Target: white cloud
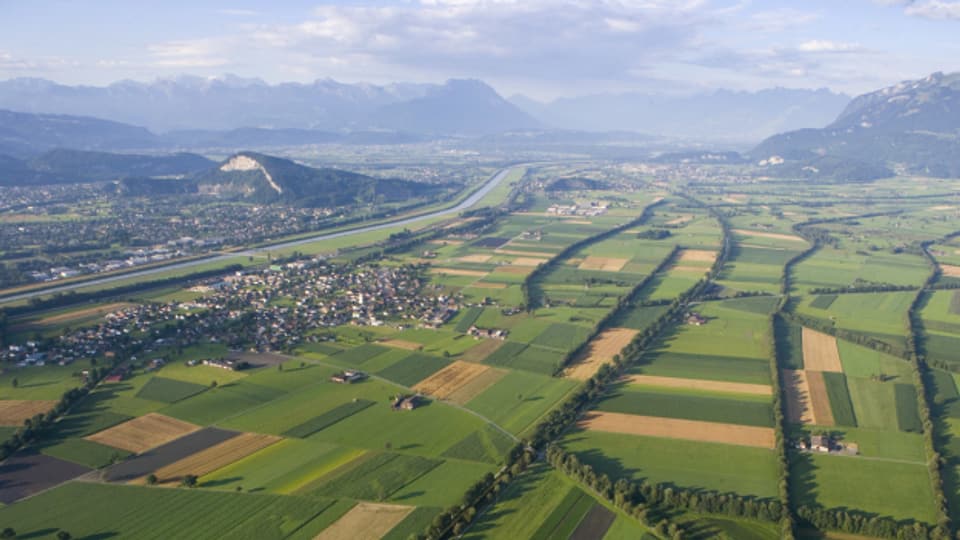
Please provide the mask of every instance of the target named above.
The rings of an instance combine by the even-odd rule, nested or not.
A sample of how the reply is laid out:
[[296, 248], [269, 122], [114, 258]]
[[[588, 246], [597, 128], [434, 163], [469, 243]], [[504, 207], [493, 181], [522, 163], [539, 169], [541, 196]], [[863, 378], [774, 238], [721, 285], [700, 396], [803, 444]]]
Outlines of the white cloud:
[[863, 47], [857, 43], [840, 42], [828, 40], [810, 40], [800, 44], [797, 48], [800, 52], [821, 53], [840, 53], [862, 51]]
[[887, 6], [903, 6], [905, 15], [920, 17], [935, 20], [948, 20], [953, 19], [960, 20], [960, 1], [956, 0], [873, 0], [874, 3]]
[[909, 15], [918, 16], [930, 19], [960, 19], [960, 2], [943, 0], [928, 0], [911, 3], [905, 10], [905, 13]]

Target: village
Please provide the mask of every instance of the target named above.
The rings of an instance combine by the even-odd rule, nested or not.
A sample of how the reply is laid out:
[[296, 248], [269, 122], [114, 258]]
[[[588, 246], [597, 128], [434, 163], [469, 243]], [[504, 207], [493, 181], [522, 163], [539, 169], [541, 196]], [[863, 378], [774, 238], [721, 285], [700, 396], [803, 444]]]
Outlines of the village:
[[423, 327], [435, 328], [452, 318], [462, 306], [459, 298], [423, 294], [424, 279], [421, 266], [340, 266], [318, 258], [252, 272], [241, 272], [223, 279], [208, 280], [194, 288], [206, 293], [194, 301], [140, 304], [107, 314], [104, 321], [95, 327], [76, 330], [54, 339], [30, 340], [21, 345], [10, 345], [0, 353], [0, 362], [22, 368], [52, 364], [67, 365], [82, 358], [109, 357], [119, 351], [147, 353], [165, 347], [179, 349], [199, 343], [221, 343], [234, 350], [288, 351], [299, 344], [327, 339], [313, 331], [347, 324], [361, 326], [382, 326], [388, 321], [415, 321]]

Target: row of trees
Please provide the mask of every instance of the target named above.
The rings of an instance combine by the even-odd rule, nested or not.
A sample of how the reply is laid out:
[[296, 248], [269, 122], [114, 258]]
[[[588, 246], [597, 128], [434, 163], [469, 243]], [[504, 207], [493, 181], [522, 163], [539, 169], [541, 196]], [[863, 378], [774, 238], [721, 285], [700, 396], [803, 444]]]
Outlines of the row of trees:
[[537, 284], [553, 269], [582, 249], [588, 246], [616, 235], [631, 228], [642, 225], [651, 218], [656, 207], [664, 203], [664, 199], [646, 206], [640, 216], [624, 224], [583, 239], [568, 246], [545, 262], [537, 266], [522, 282], [521, 287], [525, 305], [528, 312], [540, 307], [542, 300], [542, 293]]
[[[923, 300], [923, 296], [939, 277], [938, 267], [929, 255], [924, 244], [922, 250], [932, 265], [933, 270], [926, 282], [919, 290], [907, 314], [908, 338], [903, 348], [856, 333], [837, 328], [830, 322], [785, 311], [787, 302], [782, 302], [773, 317], [780, 316], [785, 319], [888, 354], [899, 356], [912, 362], [914, 369], [914, 382], [918, 390], [918, 409], [922, 420], [929, 472], [938, 511], [938, 523], [934, 527], [918, 522], [899, 522], [891, 518], [868, 515], [845, 509], [828, 509], [806, 505], [797, 508], [797, 517], [811, 526], [824, 530], [839, 530], [849, 533], [903, 539], [950, 539], [950, 523], [940, 469], [941, 458], [934, 448], [933, 425], [930, 414], [928, 391], [923, 378], [923, 359], [916, 351], [917, 338], [922, 332], [917, 311]], [[794, 231], [812, 243], [811, 247], [791, 259], [784, 267], [782, 291], [787, 296], [790, 292], [793, 267], [826, 244], [836, 244], [836, 240], [825, 230], [808, 227], [817, 223], [841, 222], [853, 219], [896, 214], [900, 212], [883, 212], [859, 216], [810, 221], [794, 226]], [[814, 289], [809, 292], [816, 294], [829, 294], [859, 292], [883, 292], [917, 290], [914, 286], [900, 286], [889, 284], [870, 285], [833, 289]], [[778, 390], [778, 426], [783, 427], [783, 404]], [[788, 475], [781, 480], [781, 486], [788, 485], [790, 480]], [[778, 432], [778, 454], [781, 447], [780, 436]], [[789, 504], [789, 490], [784, 501]], [[781, 456], [786, 459], [786, 447]], [[778, 383], [780, 377], [773, 377]], [[773, 345], [776, 352], [775, 336]]]
[[21, 448], [37, 440], [42, 436], [45, 430], [51, 428], [58, 419], [69, 411], [71, 407], [93, 390], [102, 378], [112, 370], [112, 366], [108, 367], [103, 367], [90, 369], [84, 385], [66, 391], [55, 405], [47, 412], [25, 420], [23, 426], [19, 428], [6, 440], [0, 443], [0, 461], [4, 460]]
[[626, 296], [618, 298], [617, 305], [595, 324], [589, 335], [579, 346], [569, 351], [555, 371], [554, 375], [560, 375], [565, 367], [582, 353], [589, 346], [590, 342], [602, 332], [610, 327], [628, 310], [634, 307], [639, 296], [656, 276], [674, 262], [681, 248], [680, 246], [674, 246], [673, 250], [663, 259], [657, 267], [635, 286], [631, 290]]
[[932, 399], [932, 384], [928, 384], [932, 377], [926, 364], [924, 347], [924, 327], [920, 311], [930, 295], [930, 288], [941, 278], [941, 269], [927, 248], [935, 242], [930, 241], [921, 244], [922, 253], [931, 270], [923, 287], [915, 296], [908, 310], [906, 320], [907, 337], [906, 344], [907, 353], [913, 368], [913, 377], [917, 392], [918, 409], [923, 428], [924, 445], [937, 514], [937, 527], [932, 531], [935, 538], [949, 538], [952, 525], [950, 518], [947, 498], [944, 492], [944, 487], [942, 469], [943, 461], [937, 446], [930, 404]]

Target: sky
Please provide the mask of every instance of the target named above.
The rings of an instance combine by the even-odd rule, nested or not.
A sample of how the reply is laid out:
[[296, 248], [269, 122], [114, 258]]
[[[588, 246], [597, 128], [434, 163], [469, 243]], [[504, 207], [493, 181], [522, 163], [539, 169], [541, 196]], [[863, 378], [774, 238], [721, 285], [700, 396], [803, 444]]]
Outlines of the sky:
[[332, 78], [347, 83], [441, 82], [449, 78], [480, 78], [506, 95], [521, 93], [542, 100], [589, 94], [621, 92], [687, 93], [716, 89], [754, 90], [773, 87], [825, 88], [854, 95], [939, 71], [960, 71], [960, 0], [805, 0], [783, 1], [717, 0], [362, 0], [350, 1], [150, 0], [0, 0], [0, 78], [42, 77], [66, 84], [105, 85], [124, 79], [147, 81], [184, 75], [257, 77], [271, 83]]

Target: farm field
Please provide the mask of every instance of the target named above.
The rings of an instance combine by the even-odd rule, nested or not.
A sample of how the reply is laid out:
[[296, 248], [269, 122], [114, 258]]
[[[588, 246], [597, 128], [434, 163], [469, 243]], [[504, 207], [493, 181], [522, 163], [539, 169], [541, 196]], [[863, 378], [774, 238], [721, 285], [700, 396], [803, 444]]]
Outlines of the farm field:
[[[478, 539], [663, 540], [672, 536], [651, 527], [661, 518], [681, 528], [683, 538], [771, 539], [780, 537], [779, 524], [705, 512], [715, 499], [694, 494], [737, 495], [774, 509], [781, 492], [773, 393], [780, 383], [784, 399], [789, 494], [793, 504], [929, 523], [937, 522], [912, 366], [900, 357], [907, 342], [906, 314], [918, 291], [858, 292], [869, 289], [920, 286], [930, 273], [918, 244], [926, 241], [945, 272], [938, 287], [960, 282], [960, 240], [948, 238], [955, 215], [934, 209], [949, 181], [919, 178], [831, 184], [763, 176], [755, 166], [730, 163], [640, 164], [595, 159], [587, 154], [552, 164], [542, 156], [494, 192], [485, 201], [503, 206], [338, 238], [258, 252], [235, 274], [12, 318], [3, 339], [26, 340], [39, 331], [47, 348], [71, 327], [95, 334], [107, 311], [156, 301], [155, 322], [128, 321], [85, 345], [93, 356], [65, 365], [4, 365], [0, 373], [0, 435], [10, 439], [23, 421], [50, 408], [92, 368], [131, 370], [98, 385], [0, 468], [0, 524], [27, 538], [53, 538], [60, 527], [78, 538], [154, 538], [193, 537], [408, 540], [425, 532], [442, 512], [460, 506], [478, 517], [462, 536]], [[919, 306], [935, 395], [931, 400], [951, 514], [960, 507], [960, 375], [949, 372], [960, 349], [960, 292], [928, 290]], [[510, 466], [531, 440], [539, 454], [552, 442], [608, 479], [675, 487], [664, 500], [644, 507], [651, 526], [599, 498], [605, 489], [537, 459], [526, 471]], [[644, 346], [607, 380], [592, 377], [635, 339]], [[852, 455], [803, 451], [800, 443], [825, 432]], [[487, 474], [507, 479], [488, 502], [464, 497]], [[363, 170], [406, 179], [411, 171], [370, 158]], [[250, 361], [239, 371], [190, 363], [208, 358]], [[469, 154], [469, 166], [488, 171], [499, 158]], [[334, 151], [318, 146], [309, 161], [323, 160]], [[195, 489], [179, 486], [196, 475]], [[818, 249], [796, 260], [816, 240]]]
[[607, 539], [646, 538], [647, 530], [634, 520], [598, 501], [561, 474], [542, 464], [534, 466], [520, 477], [500, 498], [492, 511], [483, 516], [464, 537], [471, 540], [528, 538], [534, 539]]

